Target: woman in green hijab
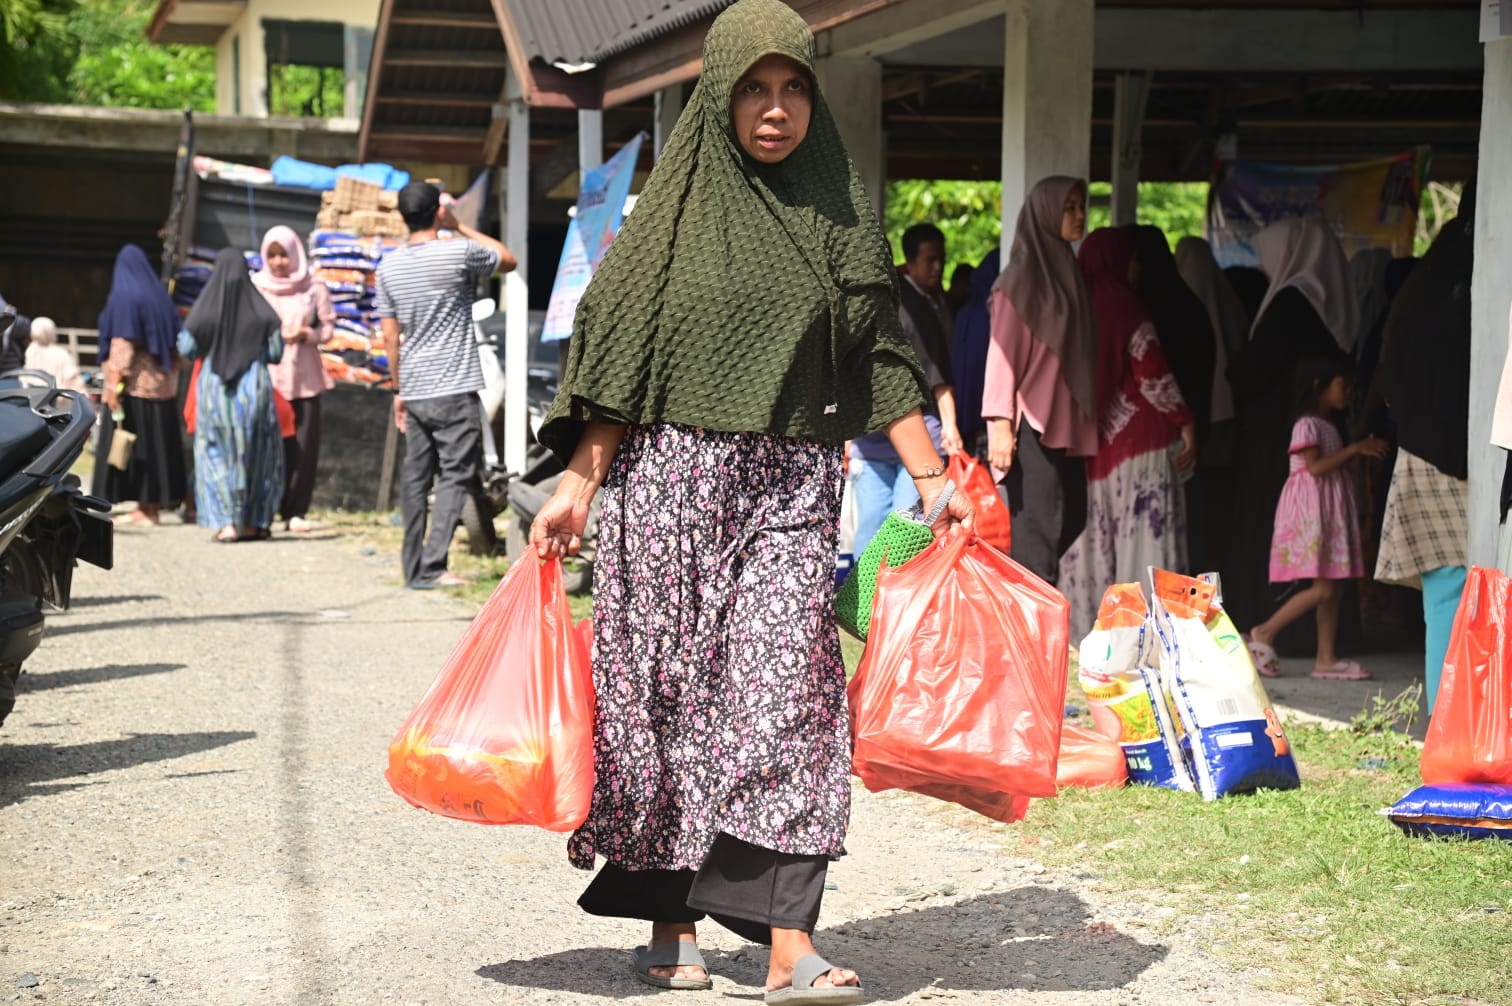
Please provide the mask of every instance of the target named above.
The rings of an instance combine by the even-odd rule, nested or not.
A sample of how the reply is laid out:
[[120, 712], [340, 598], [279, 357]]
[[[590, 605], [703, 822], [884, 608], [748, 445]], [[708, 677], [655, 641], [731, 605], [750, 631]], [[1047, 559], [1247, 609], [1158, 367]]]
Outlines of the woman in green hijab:
[[925, 507], [949, 499], [935, 532], [972, 521], [969, 504], [950, 490], [921, 415], [924, 376], [898, 323], [896, 281], [887, 244], [814, 78], [815, 40], [801, 17], [779, 0], [739, 0], [716, 19], [705, 41], [703, 75], [644, 190], [578, 307], [563, 383], [539, 438], [569, 465], [558, 490], [534, 522], [532, 540], [543, 557], [575, 551], [595, 491], [604, 488], [595, 574], [596, 785], [590, 817], [569, 841], [569, 859], [584, 870], [607, 861], [579, 902], [590, 913], [652, 921], [651, 941], [635, 952], [635, 974], [667, 989], [711, 987], [694, 928], [706, 913], [747, 939], [771, 945], [768, 1002], [850, 1002], [861, 998], [858, 976], [818, 958], [811, 941], [828, 862], [842, 854], [849, 812], [850, 741], [843, 668], [831, 604], [845, 440], [884, 428], [918, 484]]

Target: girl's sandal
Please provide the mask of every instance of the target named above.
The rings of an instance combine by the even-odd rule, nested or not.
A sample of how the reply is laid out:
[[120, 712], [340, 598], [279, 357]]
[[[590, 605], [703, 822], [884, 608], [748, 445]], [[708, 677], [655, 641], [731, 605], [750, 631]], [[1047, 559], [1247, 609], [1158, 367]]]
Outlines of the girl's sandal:
[[1341, 660], [1328, 667], [1322, 668], [1315, 668], [1311, 675], [1313, 679], [1326, 680], [1363, 681], [1373, 680], [1373, 675], [1356, 661], [1348, 660]]
[[1278, 656], [1272, 645], [1244, 636], [1243, 639], [1259, 674], [1264, 677], [1271, 678], [1277, 678], [1281, 676], [1281, 669]]

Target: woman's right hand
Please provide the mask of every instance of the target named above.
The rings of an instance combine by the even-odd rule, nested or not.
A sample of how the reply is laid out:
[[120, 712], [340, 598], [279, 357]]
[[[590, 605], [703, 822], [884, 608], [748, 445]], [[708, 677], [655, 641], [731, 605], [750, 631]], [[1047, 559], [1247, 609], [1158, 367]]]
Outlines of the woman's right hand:
[[118, 411], [120, 402], [119, 395], [116, 389], [116, 383], [107, 379], [101, 395], [102, 404], [111, 412]]
[[537, 515], [531, 526], [530, 542], [541, 559], [576, 554], [579, 550], [589, 514], [589, 505], [570, 496], [558, 494], [552, 496]]
[[[973, 505], [961, 487], [956, 486], [944, 510], [931, 529], [937, 539], [959, 526], [964, 533], [974, 529], [975, 514]], [[921, 498], [921, 508], [926, 515], [932, 510], [945, 486], [950, 484], [949, 479], [942, 477], [919, 486]]]
[[1016, 445], [1016, 435], [1011, 420], [1004, 418], [987, 419], [988, 437], [988, 459], [993, 468], [1005, 472], [1011, 469], [1015, 455]]

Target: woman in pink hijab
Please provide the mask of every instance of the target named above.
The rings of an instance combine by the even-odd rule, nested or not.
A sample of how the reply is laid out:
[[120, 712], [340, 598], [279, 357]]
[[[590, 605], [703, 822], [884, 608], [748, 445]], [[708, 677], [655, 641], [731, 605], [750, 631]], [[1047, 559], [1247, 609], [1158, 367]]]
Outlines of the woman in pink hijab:
[[333, 386], [321, 361], [320, 346], [328, 342], [334, 334], [335, 309], [325, 285], [313, 280], [309, 261], [300, 238], [291, 228], [276, 225], [265, 234], [261, 245], [262, 269], [253, 275], [253, 282], [280, 317], [285, 348], [282, 360], [270, 368], [274, 389], [292, 405], [295, 417], [295, 436], [285, 438], [285, 482], [281, 513], [289, 531], [297, 533], [311, 529], [306, 517], [313, 495], [321, 433], [320, 395]]
[[988, 425], [989, 460], [1005, 486], [1013, 521], [1012, 557], [1048, 583], [1057, 584], [1060, 560], [1084, 529], [1087, 515], [1086, 460], [1098, 453], [1096, 336], [1089, 292], [1071, 243], [1084, 236], [1086, 220], [1086, 183], [1080, 179], [1054, 175], [1040, 181], [1028, 195], [1018, 217], [1009, 263], [994, 286], [989, 302], [991, 336], [984, 382], [982, 414]]

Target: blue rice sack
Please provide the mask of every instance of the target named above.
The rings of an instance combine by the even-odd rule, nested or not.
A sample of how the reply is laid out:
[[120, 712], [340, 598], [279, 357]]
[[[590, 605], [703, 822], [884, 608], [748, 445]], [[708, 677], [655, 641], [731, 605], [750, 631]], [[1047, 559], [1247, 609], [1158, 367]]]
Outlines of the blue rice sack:
[[1152, 619], [1161, 643], [1161, 680], [1185, 733], [1198, 792], [1207, 800], [1262, 789], [1292, 789], [1300, 787], [1300, 775], [1283, 730], [1244, 642], [1221, 606], [1215, 576], [1198, 578], [1152, 569]]
[[1418, 837], [1460, 837], [1474, 839], [1492, 838], [1512, 842], [1512, 785], [1462, 783], [1423, 785], [1412, 791], [1391, 807], [1381, 812], [1407, 834]]

